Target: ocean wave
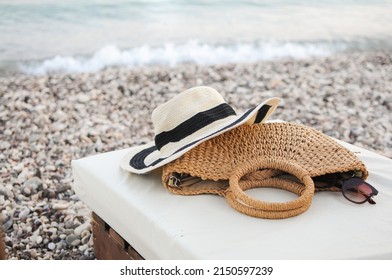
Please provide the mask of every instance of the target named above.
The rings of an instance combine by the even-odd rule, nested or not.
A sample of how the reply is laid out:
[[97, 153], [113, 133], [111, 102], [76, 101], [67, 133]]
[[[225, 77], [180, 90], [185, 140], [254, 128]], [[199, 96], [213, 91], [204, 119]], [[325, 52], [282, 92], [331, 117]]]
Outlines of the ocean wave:
[[65, 73], [95, 72], [108, 67], [118, 66], [131, 68], [139, 66], [152, 65], [161, 65], [174, 66], [181, 63], [194, 63], [204, 65], [231, 63], [264, 61], [282, 58], [305, 59], [305, 58], [314, 57], [327, 56], [344, 50], [348, 47], [345, 43], [317, 42], [275, 42], [275, 41], [251, 43], [239, 43], [232, 45], [226, 44], [213, 44], [201, 43], [195, 40], [191, 40], [185, 43], [181, 44], [168, 43], [161, 46], [155, 46], [145, 45], [128, 49], [121, 49], [114, 45], [107, 45], [102, 48], [89, 57], [65, 56], [56, 56], [40, 62], [19, 65], [22, 73], [34, 75], [40, 75], [60, 72]]

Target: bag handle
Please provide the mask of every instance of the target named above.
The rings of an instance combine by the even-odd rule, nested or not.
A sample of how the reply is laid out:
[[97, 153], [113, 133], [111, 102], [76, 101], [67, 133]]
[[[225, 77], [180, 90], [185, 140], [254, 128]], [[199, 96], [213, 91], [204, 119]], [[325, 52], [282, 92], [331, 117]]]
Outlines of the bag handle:
[[[276, 219], [292, 217], [301, 214], [309, 208], [314, 194], [315, 189], [313, 181], [308, 172], [300, 166], [292, 161], [280, 158], [256, 158], [243, 165], [236, 168], [233, 172], [229, 180], [229, 186], [224, 195], [231, 207], [242, 213], [252, 216], [261, 218]], [[257, 187], [270, 187], [283, 189], [299, 195], [297, 199], [287, 202], [280, 203], [270, 202], [266, 202], [252, 198], [245, 193], [245, 191]], [[301, 181], [300, 183], [285, 179], [279, 178], [272, 178], [261, 180], [240, 180], [245, 175], [256, 171], [262, 168], [275, 169], [284, 171], [293, 175]]]

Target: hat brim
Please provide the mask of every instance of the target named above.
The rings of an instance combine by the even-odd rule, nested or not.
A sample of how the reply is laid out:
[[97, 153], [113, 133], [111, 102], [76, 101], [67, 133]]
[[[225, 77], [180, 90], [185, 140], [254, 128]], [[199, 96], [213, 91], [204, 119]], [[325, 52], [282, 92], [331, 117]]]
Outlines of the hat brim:
[[191, 141], [178, 147], [173, 153], [167, 156], [163, 156], [157, 148], [154, 141], [148, 143], [131, 149], [122, 159], [120, 163], [121, 168], [132, 173], [141, 174], [147, 173], [172, 161], [178, 158], [185, 153], [196, 146], [205, 141], [237, 127], [247, 123], [250, 124], [264, 122], [274, 112], [280, 101], [280, 98], [271, 98], [256, 107], [248, 110], [242, 114], [237, 116], [233, 116], [222, 122], [216, 125], [212, 125], [207, 131], [194, 137]]

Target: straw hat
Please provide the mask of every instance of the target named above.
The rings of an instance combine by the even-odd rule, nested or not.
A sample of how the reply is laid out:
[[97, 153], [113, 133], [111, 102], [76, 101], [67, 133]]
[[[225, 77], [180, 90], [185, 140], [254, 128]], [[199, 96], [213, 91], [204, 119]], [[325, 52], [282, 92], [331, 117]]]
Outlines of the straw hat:
[[280, 101], [280, 98], [271, 98], [254, 108], [248, 110], [241, 115], [237, 115], [233, 108], [225, 102], [222, 96], [215, 89], [208, 87], [202, 86], [188, 89], [175, 96], [174, 98], [156, 108], [152, 113], [152, 121], [154, 128], [155, 137], [154, 141], [138, 147], [134, 147], [121, 161], [120, 165], [124, 170], [140, 174], [149, 172], [174, 160], [201, 143], [244, 124], [262, 123], [273, 113]]
[[[174, 194], [189, 195], [208, 193], [224, 196], [232, 207], [241, 212], [253, 216], [267, 218], [285, 218], [297, 215], [307, 210], [311, 203], [315, 189], [312, 177], [333, 173], [355, 171], [358, 177], [365, 179], [368, 175], [365, 165], [350, 151], [328, 136], [310, 127], [292, 123], [265, 123], [258, 125], [241, 126], [202, 143], [174, 161], [164, 166], [162, 176], [163, 184]], [[297, 199], [283, 203], [265, 202], [254, 199], [245, 194], [245, 190], [257, 187], [271, 187], [284, 189], [299, 195]], [[279, 177], [283, 172], [293, 175], [295, 180]], [[193, 180], [194, 184], [189, 184]]]

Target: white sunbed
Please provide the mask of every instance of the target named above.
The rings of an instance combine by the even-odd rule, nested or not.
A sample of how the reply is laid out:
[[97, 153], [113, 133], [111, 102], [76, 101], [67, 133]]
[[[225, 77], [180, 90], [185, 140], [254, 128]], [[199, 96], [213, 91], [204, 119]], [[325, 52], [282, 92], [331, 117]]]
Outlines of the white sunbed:
[[[392, 160], [361, 148], [341, 142], [346, 147], [358, 155], [368, 168], [370, 174], [367, 181], [379, 190], [379, 194], [373, 199], [378, 203], [372, 206], [368, 203], [357, 205], [345, 199], [341, 193], [331, 192], [315, 192], [312, 204], [308, 210], [296, 217], [279, 220], [260, 219], [244, 215], [231, 208], [224, 198], [213, 195], [181, 196], [170, 193], [162, 185], [159, 170], [148, 175], [136, 175], [122, 170], [119, 165], [120, 160], [129, 149], [115, 151], [92, 156], [72, 161], [74, 181], [74, 189], [79, 198], [110, 226], [114, 235], [128, 243], [145, 259], [308, 259], [392, 259]], [[248, 190], [248, 194], [264, 200], [281, 201], [293, 199], [293, 194], [282, 190], [264, 189]]]

